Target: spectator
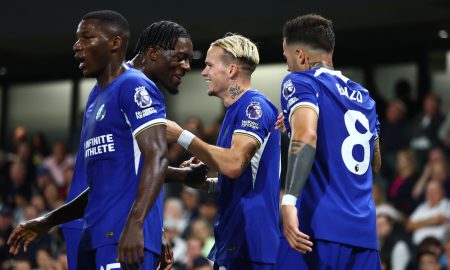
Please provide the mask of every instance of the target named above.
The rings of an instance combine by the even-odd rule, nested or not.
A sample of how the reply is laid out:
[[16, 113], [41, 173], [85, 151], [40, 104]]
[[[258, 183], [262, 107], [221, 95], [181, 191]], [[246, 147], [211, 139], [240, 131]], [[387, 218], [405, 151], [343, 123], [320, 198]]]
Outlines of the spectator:
[[17, 160], [11, 164], [10, 168], [9, 179], [9, 183], [7, 187], [1, 192], [4, 192], [5, 203], [11, 206], [15, 206], [15, 196], [19, 194], [24, 196], [28, 201], [31, 195], [31, 189], [29, 183], [31, 182], [26, 179], [27, 172], [25, 165], [21, 161]]
[[37, 132], [32, 135], [31, 143], [32, 159], [33, 163], [36, 167], [40, 166], [44, 159], [44, 158], [48, 156], [49, 152], [48, 153], [47, 143], [46, 139], [43, 133], [39, 132]]
[[398, 151], [396, 162], [396, 176], [389, 189], [389, 200], [393, 203], [394, 207], [405, 215], [409, 215], [414, 209], [416, 204], [412, 199], [412, 190], [417, 178], [416, 166], [416, 161], [415, 157], [414, 152], [408, 149]]
[[411, 92], [412, 88], [410, 83], [405, 79], [401, 79], [399, 80], [398, 80], [395, 86], [395, 97], [400, 100], [405, 104], [408, 109], [407, 118], [409, 120], [414, 118], [414, 117], [417, 113], [417, 102], [413, 100], [411, 96]]
[[441, 148], [434, 148], [430, 150], [428, 156], [428, 160], [423, 170], [421, 175], [418, 180], [413, 189], [413, 199], [417, 201], [423, 201], [423, 196], [426, 184], [432, 179], [437, 181], [441, 183], [445, 190], [446, 194], [450, 194], [450, 181], [448, 180], [447, 161], [444, 153]]
[[212, 227], [210, 223], [204, 219], [199, 218], [191, 222], [191, 235], [200, 239], [203, 243], [203, 247], [201, 252], [202, 256], [207, 257], [212, 248], [214, 244], [214, 239], [213, 234]]
[[200, 256], [196, 258], [195, 258], [193, 262], [193, 270], [213, 270], [213, 268], [210, 261], [204, 257]]
[[424, 250], [420, 251], [417, 257], [418, 265], [418, 270], [438, 270], [442, 269], [439, 261], [439, 257], [434, 253], [431, 251], [427, 250]]
[[39, 270], [53, 270], [54, 265], [54, 261], [50, 254], [50, 249], [47, 247], [39, 247], [36, 252], [36, 260], [38, 267]]
[[186, 256], [187, 248], [186, 243], [180, 236], [180, 232], [177, 227], [177, 222], [173, 219], [169, 217], [164, 217], [164, 232], [166, 240], [168, 241], [171, 247], [173, 252], [174, 261], [173, 270], [183, 269], [186, 260]]
[[190, 236], [187, 240], [187, 246], [186, 261], [185, 265], [187, 270], [192, 270], [193, 266], [194, 260], [200, 256], [203, 248], [203, 242], [199, 238], [192, 236]]
[[383, 161], [382, 172], [385, 177], [390, 178], [394, 176], [395, 159], [398, 151], [408, 146], [408, 141], [409, 139], [407, 131], [407, 124], [406, 119], [407, 109], [404, 103], [400, 100], [394, 100], [389, 103], [386, 112], [386, 117], [385, 122], [382, 127], [382, 131], [380, 135], [381, 140], [380, 141], [381, 152], [383, 155]]
[[74, 165], [74, 160], [71, 155], [67, 153], [66, 148], [63, 142], [58, 142], [53, 145], [52, 150], [52, 154], [44, 160], [42, 164], [50, 171], [51, 176], [54, 180], [58, 187], [63, 187], [65, 183], [64, 178], [64, 172], [66, 168]]
[[393, 270], [402, 270], [406, 268], [410, 259], [411, 255], [408, 245], [405, 241], [398, 236], [394, 231], [394, 220], [389, 215], [377, 213], [377, 228], [378, 240], [380, 252], [380, 256], [381, 260], [387, 263], [388, 269]]
[[32, 264], [30, 260], [29, 260], [25, 257], [20, 257], [20, 256], [14, 259], [14, 270], [32, 270]]
[[444, 197], [444, 191], [440, 183], [436, 181], [432, 181], [427, 184], [425, 199], [425, 201], [417, 207], [411, 215], [406, 224], [407, 230], [413, 233], [413, 243], [417, 245], [424, 239], [429, 236], [435, 237], [438, 239], [443, 239], [445, 233], [447, 228], [447, 224], [450, 217], [450, 201]]
[[432, 93], [427, 94], [423, 101], [423, 107], [422, 111], [414, 120], [411, 126], [410, 131], [411, 135], [410, 146], [418, 155], [419, 161], [424, 161], [427, 153], [433, 147], [439, 145], [438, 132], [439, 127], [443, 124], [444, 118], [441, 112], [441, 101], [439, 97]]
[[183, 232], [186, 228], [188, 224], [188, 220], [185, 219], [184, 211], [182, 202], [180, 199], [172, 197], [165, 200], [164, 205], [164, 209], [163, 214], [164, 218], [168, 218], [172, 219], [176, 222], [178, 231]]
[[10, 152], [15, 153], [17, 152], [17, 149], [20, 144], [26, 142], [27, 138], [27, 131], [25, 127], [21, 126], [17, 126], [14, 130], [13, 132], [12, 143], [12, 147], [10, 150]]

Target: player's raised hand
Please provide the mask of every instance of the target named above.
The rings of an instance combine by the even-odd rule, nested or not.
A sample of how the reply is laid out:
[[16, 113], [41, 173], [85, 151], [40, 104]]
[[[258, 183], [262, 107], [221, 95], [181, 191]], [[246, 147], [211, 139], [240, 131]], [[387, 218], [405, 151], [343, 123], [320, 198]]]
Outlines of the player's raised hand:
[[277, 120], [275, 126], [275, 130], [281, 129], [281, 130], [283, 133], [286, 132], [286, 128], [284, 124], [284, 117], [283, 112], [280, 112], [279, 116], [278, 114]]
[[7, 243], [10, 247], [9, 252], [15, 255], [19, 253], [22, 244], [24, 248], [24, 252], [27, 252], [29, 244], [33, 241], [45, 234], [50, 230], [52, 226], [48, 223], [47, 219], [43, 217], [38, 218], [34, 219], [21, 224], [16, 228], [13, 231], [9, 237]]
[[177, 142], [178, 137], [180, 136], [183, 131], [183, 130], [176, 122], [169, 120], [167, 120], [166, 134], [166, 138], [168, 143], [172, 143]]
[[144, 241], [142, 225], [138, 224], [134, 219], [128, 219], [127, 223], [120, 236], [118, 246], [118, 254], [117, 261], [120, 262], [122, 269], [136, 270], [140, 270], [140, 266], [144, 261]]
[[293, 205], [282, 205], [282, 216], [283, 220], [284, 234], [289, 243], [292, 248], [304, 254], [307, 252], [311, 252], [313, 243], [309, 240], [309, 236], [303, 233], [299, 229], [299, 225], [297, 213], [297, 208]]
[[170, 270], [172, 267], [174, 263], [173, 251], [172, 250], [170, 244], [165, 237], [164, 235], [163, 237], [161, 249], [161, 255], [159, 263], [157, 270]]

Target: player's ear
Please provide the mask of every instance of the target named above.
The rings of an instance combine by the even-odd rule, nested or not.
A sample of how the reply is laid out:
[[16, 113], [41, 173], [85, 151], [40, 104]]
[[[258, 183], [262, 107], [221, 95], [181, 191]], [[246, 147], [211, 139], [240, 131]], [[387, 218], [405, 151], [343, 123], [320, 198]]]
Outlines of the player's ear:
[[160, 55], [160, 53], [158, 49], [150, 47], [151, 48], [148, 48], [146, 53], [148, 58], [153, 61], [157, 61], [159, 59]]
[[121, 37], [119, 36], [115, 36], [115, 37], [111, 39], [111, 50], [114, 51], [115, 51], [121, 48], [122, 46], [123, 41]]
[[233, 79], [235, 79], [237, 77], [239, 70], [239, 66], [235, 64], [231, 64], [230, 66], [229, 64], [228, 74], [229, 72], [229, 77]]
[[299, 60], [300, 64], [304, 65], [305, 64], [306, 56], [305, 52], [301, 49], [296, 49], [296, 54]]

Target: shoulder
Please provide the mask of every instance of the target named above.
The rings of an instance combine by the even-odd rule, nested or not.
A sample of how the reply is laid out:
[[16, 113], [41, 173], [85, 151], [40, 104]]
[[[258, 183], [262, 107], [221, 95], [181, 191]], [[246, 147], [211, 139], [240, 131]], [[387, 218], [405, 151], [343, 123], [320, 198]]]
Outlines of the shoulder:
[[131, 68], [126, 72], [126, 73], [121, 84], [122, 88], [124, 88], [127, 90], [133, 89], [135, 93], [136, 92], [139, 92], [143, 90], [147, 90], [150, 94], [155, 95], [162, 95], [159, 90], [155, 83], [149, 79], [141, 72], [135, 69]]
[[278, 110], [271, 102], [268, 98], [258, 91], [254, 91], [256, 92], [251, 96], [242, 102], [240, 110], [243, 114], [245, 111], [245, 115], [251, 119], [257, 119], [263, 116], [268, 116], [270, 117], [277, 114]]

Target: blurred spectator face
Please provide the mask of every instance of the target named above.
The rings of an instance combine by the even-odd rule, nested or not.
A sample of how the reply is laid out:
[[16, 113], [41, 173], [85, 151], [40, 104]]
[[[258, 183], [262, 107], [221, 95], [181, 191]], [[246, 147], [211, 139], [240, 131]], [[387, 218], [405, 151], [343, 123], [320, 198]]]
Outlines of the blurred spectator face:
[[64, 174], [64, 178], [65, 184], [66, 186], [70, 186], [70, 182], [71, 183], [74, 172], [74, 170], [73, 166], [69, 166], [69, 167], [65, 169]]
[[199, 200], [199, 195], [197, 190], [191, 188], [185, 187], [182, 192], [181, 194], [181, 198], [183, 202], [184, 207], [189, 211], [191, 211], [195, 208], [197, 207]]
[[432, 206], [435, 206], [440, 202], [443, 197], [443, 191], [441, 186], [439, 182], [433, 180], [428, 183], [425, 196], [426, 196], [426, 202]]
[[165, 201], [164, 206], [164, 217], [173, 218], [171, 219], [177, 220], [181, 219], [183, 215], [182, 201], [176, 198], [169, 198]]
[[32, 267], [30, 262], [26, 260], [16, 260], [14, 264], [14, 270], [32, 270]]
[[386, 110], [386, 118], [387, 122], [392, 124], [397, 123], [401, 121], [405, 118], [406, 114], [406, 107], [404, 103], [402, 101], [398, 100], [393, 100], [395, 101], [390, 102]]
[[36, 261], [38, 265], [41, 270], [52, 270], [53, 266], [53, 261], [49, 253], [44, 249], [38, 249], [36, 253]]
[[59, 197], [58, 190], [55, 184], [53, 183], [49, 183], [45, 188], [44, 192], [44, 196], [46, 201], [49, 206], [53, 206], [56, 201], [58, 201]]
[[442, 162], [436, 162], [438, 163], [433, 163], [431, 169], [432, 167], [431, 176], [432, 178], [442, 183], [447, 180], [447, 168], [446, 163]]
[[53, 149], [52, 154], [57, 164], [58, 164], [64, 161], [66, 155], [66, 151], [65, 146], [62, 142], [58, 142], [53, 145]]
[[25, 127], [21, 126], [19, 126], [15, 128], [13, 135], [13, 141], [14, 145], [18, 145], [26, 140], [26, 135], [27, 133]]
[[204, 242], [211, 236], [212, 232], [212, 230], [210, 226], [206, 221], [201, 219], [196, 219], [198, 220], [193, 221], [191, 225], [191, 234], [194, 236], [199, 238]]
[[446, 159], [444, 151], [440, 148], [434, 148], [430, 150], [428, 156], [428, 160], [433, 163], [444, 162], [446, 162]]
[[0, 214], [0, 230], [4, 231], [11, 227], [13, 221], [12, 212], [11, 210], [9, 213], [4, 213], [3, 210]]
[[169, 217], [165, 216], [164, 221], [164, 234], [167, 240], [171, 240], [177, 237], [179, 233], [178, 233], [176, 221], [173, 219]]
[[36, 176], [36, 183], [38, 188], [42, 191], [43, 191], [48, 184], [52, 182], [51, 176], [50, 175], [48, 171], [44, 171], [40, 172], [38, 170], [38, 174]]
[[421, 255], [419, 259], [419, 270], [437, 270], [441, 269], [441, 268], [438, 257], [437, 256], [432, 254], [427, 253], [422, 255]]
[[33, 195], [31, 199], [31, 204], [35, 209], [37, 211], [38, 215], [42, 214], [45, 210], [45, 203], [44, 198], [40, 195]]
[[378, 215], [376, 221], [377, 229], [377, 233], [379, 238], [384, 239], [391, 233], [393, 228], [392, 225], [392, 224], [388, 217], [384, 215]]
[[202, 247], [203, 249], [203, 244], [200, 239], [194, 237], [190, 237], [187, 241], [187, 256], [191, 258], [195, 258], [201, 255]]
[[31, 156], [31, 148], [29, 144], [25, 142], [19, 145], [17, 150], [17, 154], [20, 160], [25, 161], [29, 160]]
[[10, 170], [10, 178], [14, 186], [18, 186], [22, 185], [25, 181], [26, 173], [26, 168], [22, 162], [15, 162], [11, 165]]
[[431, 117], [438, 115], [440, 112], [440, 101], [439, 97], [433, 94], [430, 94], [426, 96], [423, 101], [423, 110], [425, 114]]
[[209, 202], [207, 203], [201, 204], [199, 208], [199, 213], [202, 218], [204, 218], [210, 222], [214, 222], [214, 221], [216, 218], [218, 210], [216, 205], [214, 204], [216, 203]]
[[400, 174], [405, 171], [409, 171], [414, 169], [416, 162], [413, 152], [409, 150], [403, 150], [398, 152], [396, 162], [396, 168], [398, 173]]
[[27, 206], [26, 206], [24, 210], [24, 216], [25, 220], [30, 220], [38, 217], [38, 213], [35, 207], [31, 205]]

